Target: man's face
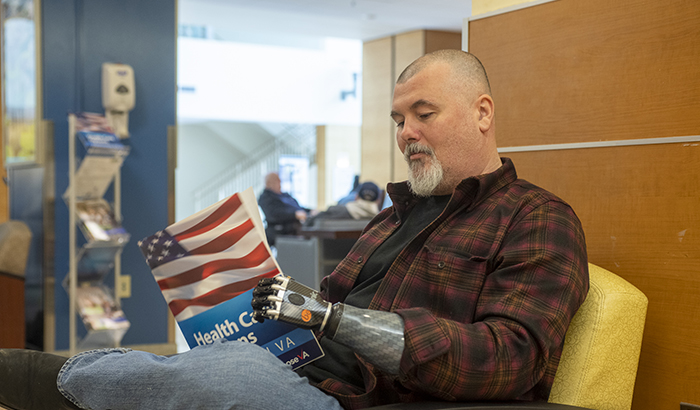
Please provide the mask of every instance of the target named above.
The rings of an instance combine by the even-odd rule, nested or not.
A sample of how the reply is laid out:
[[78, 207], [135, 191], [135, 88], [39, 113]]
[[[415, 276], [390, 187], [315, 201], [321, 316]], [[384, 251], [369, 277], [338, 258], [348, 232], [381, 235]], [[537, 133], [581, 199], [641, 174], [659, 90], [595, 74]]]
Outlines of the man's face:
[[395, 89], [391, 115], [397, 125], [397, 143], [409, 165], [409, 182], [414, 193], [421, 196], [450, 194], [460, 181], [468, 177], [481, 174], [484, 170], [485, 139], [479, 129], [479, 109], [475, 92], [453, 79], [451, 68], [445, 63], [438, 62], [428, 66], [403, 83], [396, 85]]
[[269, 184], [268, 188], [274, 192], [279, 193], [281, 193], [281, 181], [279, 177], [275, 174], [271, 175], [269, 180], [268, 183]]

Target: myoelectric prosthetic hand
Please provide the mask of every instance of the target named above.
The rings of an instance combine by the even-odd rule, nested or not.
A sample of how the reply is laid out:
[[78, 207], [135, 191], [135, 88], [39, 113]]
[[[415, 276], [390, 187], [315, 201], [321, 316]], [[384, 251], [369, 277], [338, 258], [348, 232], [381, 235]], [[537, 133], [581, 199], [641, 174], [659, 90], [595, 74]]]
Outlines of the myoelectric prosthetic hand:
[[303, 328], [322, 331], [333, 340], [350, 348], [368, 361], [387, 373], [398, 374], [400, 361], [404, 348], [404, 323], [402, 317], [395, 313], [358, 308], [341, 303], [332, 304], [322, 299], [318, 292], [290, 278], [279, 275], [273, 278], [262, 279], [254, 290], [252, 303], [255, 319], [260, 322], [269, 319], [290, 323]]
[[253, 292], [253, 299], [251, 303], [254, 309], [255, 320], [261, 322], [265, 319], [280, 320], [306, 329], [321, 330], [325, 328], [331, 313], [331, 304], [323, 299], [316, 291], [290, 278], [279, 275], [273, 278], [265, 278], [260, 280], [258, 285]]

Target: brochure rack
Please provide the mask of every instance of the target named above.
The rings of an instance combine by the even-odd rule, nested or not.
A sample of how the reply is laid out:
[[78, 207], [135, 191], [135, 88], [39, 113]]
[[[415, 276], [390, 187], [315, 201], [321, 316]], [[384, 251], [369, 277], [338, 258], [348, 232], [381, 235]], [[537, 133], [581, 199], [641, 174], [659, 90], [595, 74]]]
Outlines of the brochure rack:
[[[69, 185], [63, 197], [69, 209], [69, 271], [63, 284], [69, 295], [69, 348], [72, 355], [78, 350], [103, 347], [118, 347], [130, 324], [120, 307], [120, 302], [115, 290], [120, 281], [121, 269], [121, 251], [131, 236], [121, 227], [121, 194], [120, 169], [129, 150], [112, 131], [104, 117], [98, 114], [82, 113], [69, 115]], [[87, 331], [87, 335], [78, 341], [77, 328], [77, 317], [78, 313]], [[103, 197], [113, 183], [114, 208]], [[105, 280], [112, 271], [114, 275], [114, 286], [106, 285]], [[84, 240], [79, 240], [77, 230], [82, 232]]]

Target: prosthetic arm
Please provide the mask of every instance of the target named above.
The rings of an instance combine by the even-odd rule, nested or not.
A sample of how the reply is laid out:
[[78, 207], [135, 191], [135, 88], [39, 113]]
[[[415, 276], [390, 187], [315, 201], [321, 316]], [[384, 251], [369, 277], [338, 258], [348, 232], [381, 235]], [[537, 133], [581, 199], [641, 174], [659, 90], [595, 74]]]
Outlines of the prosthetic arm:
[[254, 290], [252, 303], [255, 319], [260, 322], [269, 319], [290, 323], [303, 328], [322, 331], [333, 340], [350, 348], [368, 361], [387, 373], [398, 374], [400, 361], [404, 348], [404, 321], [398, 314], [394, 313], [358, 308], [341, 303], [332, 304], [322, 299], [318, 292], [290, 278], [281, 276], [262, 279]]

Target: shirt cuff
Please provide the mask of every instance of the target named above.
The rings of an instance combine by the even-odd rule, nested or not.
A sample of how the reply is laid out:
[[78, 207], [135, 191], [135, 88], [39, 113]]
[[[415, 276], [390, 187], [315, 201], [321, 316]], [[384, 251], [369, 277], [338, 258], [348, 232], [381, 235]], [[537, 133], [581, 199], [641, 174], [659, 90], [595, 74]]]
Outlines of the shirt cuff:
[[399, 309], [395, 313], [399, 314], [404, 320], [405, 348], [401, 366], [402, 370], [405, 372], [412, 368], [426, 363], [442, 355], [447, 354], [451, 346], [451, 341], [447, 333], [440, 325], [437, 318], [424, 308]]

